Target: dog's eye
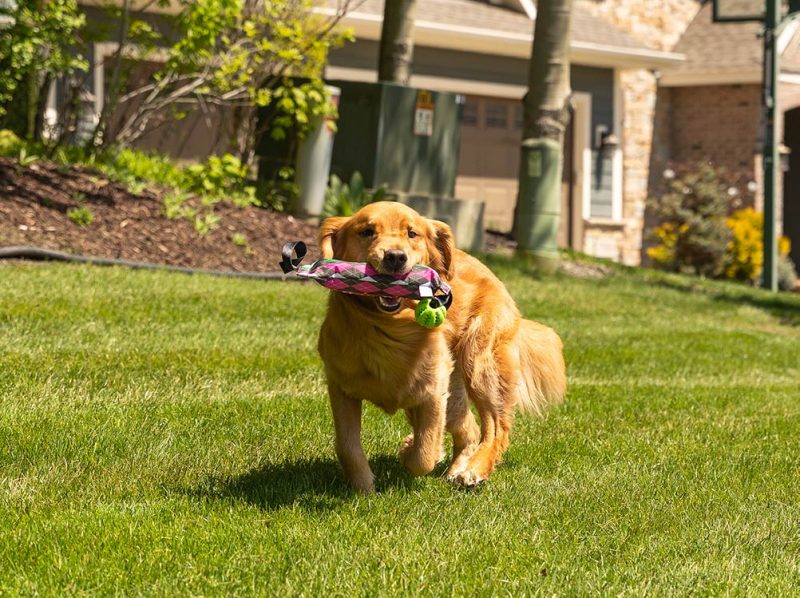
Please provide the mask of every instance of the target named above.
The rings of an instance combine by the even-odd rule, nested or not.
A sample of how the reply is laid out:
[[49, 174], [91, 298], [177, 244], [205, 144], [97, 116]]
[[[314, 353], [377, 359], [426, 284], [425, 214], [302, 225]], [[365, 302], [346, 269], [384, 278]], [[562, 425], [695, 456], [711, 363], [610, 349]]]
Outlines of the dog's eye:
[[412, 230], [409, 230], [408, 233], [408, 237], [413, 239], [414, 238], [418, 236], [418, 235], [419, 234]]
[[374, 236], [375, 232], [374, 229], [370, 228], [366, 228], [359, 232], [360, 237], [368, 238]]

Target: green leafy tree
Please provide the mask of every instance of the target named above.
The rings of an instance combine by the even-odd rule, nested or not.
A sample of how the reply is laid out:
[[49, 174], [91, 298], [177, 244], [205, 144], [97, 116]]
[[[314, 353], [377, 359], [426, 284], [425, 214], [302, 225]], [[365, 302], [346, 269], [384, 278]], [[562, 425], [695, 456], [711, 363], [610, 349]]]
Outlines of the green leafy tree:
[[269, 124], [271, 136], [282, 138], [291, 127], [303, 135], [316, 116], [329, 114], [333, 109], [325, 93], [321, 76], [329, 49], [351, 38], [351, 33], [334, 28], [349, 6], [349, 1], [338, 2], [338, 8], [328, 17], [313, 11], [315, 3], [310, 0], [180, 0], [182, 9], [175, 22], [177, 41], [169, 45], [144, 23], [136, 19], [128, 19], [127, 32], [119, 32], [122, 43], [115, 57], [114, 72], [120, 72], [120, 64], [131, 51], [125, 47], [142, 46], [133, 41], [132, 29], [140, 37], [144, 35], [152, 47], [160, 46], [167, 59], [151, 80], [133, 89], [111, 89], [118, 96], [109, 99], [111, 105], [125, 108], [124, 117], [113, 131], [109, 126], [109, 113], [102, 115], [94, 136], [94, 143], [100, 146], [132, 144], [150, 128], [160, 122], [182, 116], [187, 108], [205, 110], [224, 108], [232, 110], [235, 136], [231, 141], [232, 147], [245, 164], [251, 160], [256, 132], [258, 108], [274, 105], [276, 115]]
[[19, 0], [17, 9], [14, 14], [14, 24], [9, 28], [0, 32], [0, 128], [10, 128], [22, 136], [39, 141], [43, 133], [43, 116], [47, 93], [51, 82], [57, 78], [88, 70], [88, 61], [75, 49], [80, 47], [80, 32], [85, 23], [84, 16], [79, 12], [77, 0]]

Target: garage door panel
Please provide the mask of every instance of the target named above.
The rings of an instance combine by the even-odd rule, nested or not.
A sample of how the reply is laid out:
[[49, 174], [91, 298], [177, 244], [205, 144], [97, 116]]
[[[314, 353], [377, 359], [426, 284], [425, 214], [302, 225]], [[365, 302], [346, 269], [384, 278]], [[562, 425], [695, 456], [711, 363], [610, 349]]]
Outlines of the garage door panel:
[[459, 170], [456, 182], [456, 197], [484, 201], [486, 205], [485, 219], [487, 226], [504, 231], [510, 231], [513, 221], [513, 212], [516, 201], [520, 143], [521, 137], [518, 120], [520, 110], [518, 101], [499, 98], [466, 97], [465, 112], [468, 116], [467, 122], [462, 123]]

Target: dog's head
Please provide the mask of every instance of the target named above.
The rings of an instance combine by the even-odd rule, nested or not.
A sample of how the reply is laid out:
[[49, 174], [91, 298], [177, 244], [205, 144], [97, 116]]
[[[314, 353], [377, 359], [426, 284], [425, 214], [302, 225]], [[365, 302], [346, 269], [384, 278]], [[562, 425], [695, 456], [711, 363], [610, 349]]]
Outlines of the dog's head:
[[[438, 272], [445, 279], [452, 278], [454, 242], [451, 228], [445, 223], [425, 218], [409, 207], [395, 202], [378, 202], [367, 205], [351, 217], [331, 217], [323, 222], [320, 231], [320, 245], [323, 258], [368, 263], [379, 272], [387, 274], [405, 273], [418, 264], [429, 266]], [[387, 314], [400, 310], [401, 301], [389, 298], [380, 298], [377, 302], [378, 307]]]

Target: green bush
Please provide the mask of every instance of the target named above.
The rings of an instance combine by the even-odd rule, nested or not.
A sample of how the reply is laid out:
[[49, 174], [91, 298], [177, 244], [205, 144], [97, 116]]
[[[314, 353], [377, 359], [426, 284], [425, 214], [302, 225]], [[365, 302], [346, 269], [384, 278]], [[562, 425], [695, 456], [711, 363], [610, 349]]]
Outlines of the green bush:
[[17, 135], [12, 130], [4, 129], [0, 131], [0, 157], [16, 157], [23, 146], [23, 143]]
[[386, 199], [386, 188], [383, 186], [374, 191], [366, 190], [362, 176], [357, 170], [352, 174], [349, 184], [343, 183], [339, 177], [331, 174], [329, 185], [326, 191], [326, 197], [323, 212], [323, 217], [338, 216], [350, 216], [369, 203]]
[[291, 167], [286, 166], [279, 169], [273, 179], [259, 182], [258, 196], [263, 199], [263, 204], [277, 212], [283, 212], [290, 211], [296, 201], [300, 189], [295, 181], [295, 170]]
[[667, 270], [711, 277], [718, 277], [722, 275], [728, 262], [728, 247], [732, 240], [732, 233], [726, 222], [730, 198], [718, 174], [711, 166], [703, 165], [700, 169], [686, 174], [670, 182], [668, 191], [657, 201], [649, 203], [661, 223], [651, 231], [651, 235], [658, 243], [646, 251], [657, 267]]
[[240, 161], [237, 157], [230, 154], [226, 154], [222, 156], [211, 156], [203, 163], [190, 166], [184, 170], [185, 182], [184, 188], [207, 197], [220, 198], [226, 197], [238, 205], [249, 205], [258, 203], [255, 196], [255, 187], [248, 185], [247, 176], [247, 166]]
[[77, 0], [17, 0], [14, 15], [14, 23], [8, 28], [0, 32], [0, 119], [0, 127], [14, 128], [21, 136], [31, 139], [40, 136], [44, 127], [41, 123], [43, 114], [40, 94], [44, 92], [46, 82], [88, 71], [89, 63], [82, 54], [85, 50], [80, 34], [85, 25], [86, 19]]
[[798, 275], [793, 261], [786, 255], [779, 255], [777, 264], [778, 282], [778, 288], [783, 291], [792, 291], [795, 287], [798, 279]]
[[199, 236], [203, 237], [218, 226], [220, 219], [220, 217], [212, 211], [208, 211], [201, 215], [196, 216], [194, 219], [194, 227]]
[[106, 174], [126, 184], [134, 182], [144, 182], [179, 188], [186, 188], [186, 172], [166, 156], [129, 149], [116, 150], [97, 154], [97, 167]]
[[236, 232], [231, 236], [231, 240], [234, 245], [241, 248], [247, 248], [248, 244], [247, 236], [242, 233]]
[[95, 218], [91, 210], [85, 206], [81, 206], [79, 207], [74, 207], [67, 210], [67, 216], [76, 224], [80, 226], [86, 226], [94, 222]]

